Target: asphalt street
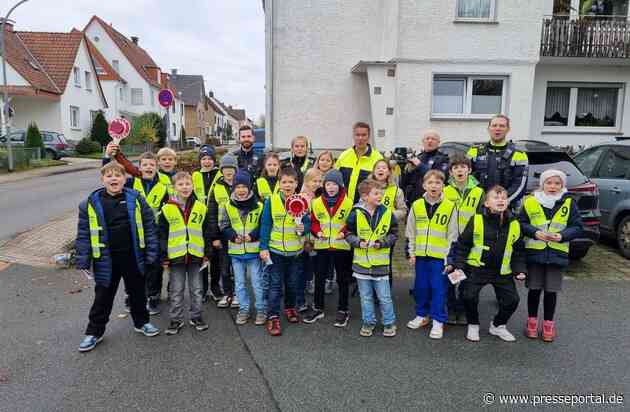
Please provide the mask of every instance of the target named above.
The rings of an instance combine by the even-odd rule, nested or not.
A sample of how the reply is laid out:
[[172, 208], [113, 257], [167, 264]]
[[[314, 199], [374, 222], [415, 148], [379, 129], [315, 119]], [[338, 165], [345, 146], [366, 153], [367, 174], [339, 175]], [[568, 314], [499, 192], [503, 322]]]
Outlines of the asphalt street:
[[[334, 297], [328, 297], [327, 318], [314, 325], [285, 325], [283, 337], [270, 338], [261, 326], [236, 327], [231, 320], [235, 313], [207, 305], [204, 312], [211, 330], [197, 333], [186, 327], [180, 335], [147, 338], [132, 331], [130, 320], [117, 317], [122, 311], [120, 295], [103, 342], [92, 353], [80, 354], [76, 349], [84, 330], [93, 293], [90, 283], [75, 271], [45, 270], [16, 265], [0, 272], [0, 411], [70, 411], [97, 410], [118, 411], [257, 410], [310, 411], [465, 410], [488, 409], [483, 395], [490, 392], [496, 396], [491, 409], [512, 410], [516, 405], [501, 406], [499, 396], [517, 394], [630, 394], [630, 343], [629, 296], [630, 284], [626, 281], [568, 280], [559, 299], [557, 340], [551, 344], [527, 340], [521, 332], [526, 317], [524, 288], [520, 288], [522, 303], [509, 325], [519, 341], [505, 344], [486, 333], [490, 315], [495, 310], [491, 288], [483, 291], [481, 305], [482, 341], [474, 344], [464, 340], [465, 327], [450, 327], [441, 342], [428, 339], [428, 330], [412, 331], [403, 327], [414, 311], [408, 290], [410, 280], [397, 280], [395, 301], [400, 335], [390, 339], [378, 335], [363, 339], [358, 333], [360, 326], [358, 298], [352, 300], [353, 319], [349, 328], [341, 330], [330, 325], [335, 310]], [[601, 405], [578, 405], [579, 410], [609, 410]], [[152, 318], [160, 327], [167, 326], [165, 315]], [[555, 410], [576, 410], [565, 405], [555, 405]]]
[[51, 219], [77, 209], [79, 202], [84, 199], [93, 190], [99, 186], [98, 169], [90, 169], [81, 171], [34, 178], [0, 184], [0, 214], [2, 222], [0, 226], [0, 243], [9, 239], [15, 235], [47, 222]]

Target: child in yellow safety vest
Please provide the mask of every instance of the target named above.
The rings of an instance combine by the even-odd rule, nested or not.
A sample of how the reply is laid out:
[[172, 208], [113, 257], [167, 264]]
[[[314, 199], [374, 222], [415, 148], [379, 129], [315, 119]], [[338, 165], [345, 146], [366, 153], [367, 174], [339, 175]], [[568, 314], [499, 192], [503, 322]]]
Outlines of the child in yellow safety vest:
[[259, 200], [263, 202], [273, 194], [278, 193], [279, 189], [278, 178], [278, 174], [280, 167], [280, 160], [278, 154], [274, 152], [270, 152], [266, 154], [263, 164], [263, 168], [260, 177], [257, 178], [254, 187], [254, 191]]
[[156, 234], [156, 227], [154, 215], [144, 199], [135, 191], [124, 187], [125, 179], [124, 167], [112, 161], [101, 168], [101, 180], [104, 187], [93, 192], [79, 207], [79, 217], [76, 242], [76, 268], [82, 271], [88, 276], [94, 278], [95, 286], [94, 301], [89, 313], [89, 322], [83, 339], [79, 346], [79, 351], [84, 352], [92, 350], [103, 338], [121, 278], [123, 279], [130, 298], [130, 310], [135, 330], [147, 336], [159, 335], [159, 329], [149, 323], [149, 314], [146, 307], [145, 282], [144, 277], [148, 266], [153, 264], [158, 258], [159, 244]]
[[[460, 154], [456, 154], [450, 157], [449, 168], [449, 183], [444, 189], [444, 194], [446, 198], [454, 202], [456, 206], [454, 218], [457, 223], [458, 233], [461, 234], [472, 217], [480, 208], [482, 202], [484, 191], [479, 184], [476, 178], [471, 175], [472, 168], [470, 159], [464, 155]], [[447, 323], [453, 325], [466, 325], [465, 310], [462, 296], [465, 285], [465, 281], [454, 285], [448, 281], [447, 303], [448, 315]], [[451, 246], [449, 254], [447, 258], [447, 265], [453, 266], [454, 252], [455, 248]]]
[[489, 284], [493, 286], [497, 298], [499, 310], [489, 326], [489, 333], [507, 342], [512, 342], [516, 339], [508, 330], [506, 326], [509, 319], [518, 307], [519, 297], [514, 280], [515, 276], [519, 281], [525, 278], [525, 262], [524, 243], [518, 220], [510, 214], [507, 189], [497, 185], [489, 189], [485, 196], [483, 209], [473, 216], [455, 244], [455, 254], [454, 267], [460, 276], [463, 272], [467, 278], [463, 293], [468, 329], [466, 337], [469, 341], [475, 342], [480, 341], [478, 304], [481, 289]]
[[415, 279], [413, 292], [416, 304], [415, 311], [416, 316], [406, 324], [409, 329], [417, 329], [429, 325], [429, 315], [432, 320], [432, 326], [429, 337], [435, 339], [441, 339], [443, 335], [443, 323], [447, 321], [446, 296], [449, 282], [446, 276], [445, 263], [451, 244], [457, 237], [456, 204], [445, 197], [443, 192], [445, 176], [440, 170], [430, 170], [423, 176], [423, 186], [424, 194], [412, 204], [406, 226], [406, 236], [408, 243], [409, 264], [415, 266]]
[[522, 210], [519, 218], [525, 239], [525, 247], [527, 254], [527, 271], [526, 286], [528, 290], [528, 318], [525, 330], [527, 337], [534, 339], [538, 338], [538, 313], [541, 293], [544, 289], [543, 309], [544, 315], [542, 326], [542, 339], [546, 342], [554, 341], [555, 327], [554, 318], [557, 294], [561, 289], [564, 270], [569, 263], [570, 241], [580, 236], [583, 228], [579, 211], [575, 201], [571, 198], [566, 188], [566, 176], [562, 171], [550, 169], [543, 172], [540, 177], [540, 188], [524, 199]]
[[263, 283], [261, 263], [259, 257], [260, 245], [259, 247], [260, 218], [262, 214], [262, 205], [252, 191], [252, 179], [250, 174], [243, 170], [239, 170], [234, 177], [234, 187], [229, 201], [220, 207], [219, 214], [219, 228], [222, 234], [224, 242], [228, 244], [228, 253], [234, 273], [235, 291], [240, 305], [235, 324], [242, 325], [247, 323], [250, 317], [250, 298], [248, 290], [247, 274], [248, 270], [251, 280], [251, 285], [255, 295], [256, 325], [264, 325], [266, 320], [265, 288]]
[[211, 251], [207, 207], [194, 196], [192, 178], [188, 172], [178, 172], [173, 178], [175, 194], [167, 204], [163, 206], [159, 222], [162, 266], [170, 268], [169, 287], [169, 311], [170, 323], [165, 333], [169, 335], [177, 334], [184, 325], [183, 317], [185, 287], [187, 282], [190, 296], [190, 325], [199, 331], [207, 330], [208, 326], [202, 318], [202, 307], [203, 299], [200, 267], [207, 261]]
[[234, 286], [233, 279], [230, 272], [230, 262], [227, 249], [228, 245], [223, 239], [219, 230], [219, 208], [229, 202], [230, 197], [233, 189], [234, 179], [238, 166], [237, 160], [232, 154], [225, 154], [220, 161], [220, 173], [223, 175], [217, 180], [208, 196], [208, 210], [211, 240], [215, 257], [210, 268], [212, 284], [218, 284], [218, 279], [221, 280], [222, 288], [222, 292], [218, 290], [212, 290], [213, 298], [219, 308], [228, 308], [226, 307], [238, 308], [239, 305], [238, 298], [234, 296]]
[[384, 185], [371, 179], [365, 179], [357, 188], [361, 201], [353, 207], [348, 217], [346, 241], [354, 248], [353, 255], [353, 277], [357, 279], [361, 302], [362, 320], [361, 336], [368, 337], [373, 335], [377, 320], [374, 308], [374, 290], [377, 296], [382, 315], [382, 321], [384, 326], [383, 337], [394, 337], [397, 332], [396, 321], [389, 279], [391, 275], [390, 268], [390, 249], [394, 247], [397, 237], [398, 223], [391, 210], [381, 204], [384, 189]]
[[[329, 171], [333, 169], [335, 162], [334, 154], [329, 150], [324, 150], [318, 154], [313, 167], [321, 172], [324, 176]], [[335, 272], [334, 266], [331, 262], [328, 272], [325, 285], [324, 293], [328, 295], [333, 293]], [[315, 292], [314, 281], [312, 281], [307, 283], [307, 292], [313, 296]]]

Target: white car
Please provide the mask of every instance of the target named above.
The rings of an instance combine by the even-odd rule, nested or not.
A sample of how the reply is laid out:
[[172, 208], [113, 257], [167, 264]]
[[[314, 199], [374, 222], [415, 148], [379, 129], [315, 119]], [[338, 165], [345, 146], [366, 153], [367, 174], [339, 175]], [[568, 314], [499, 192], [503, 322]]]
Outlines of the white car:
[[188, 145], [196, 147], [200, 147], [201, 145], [201, 141], [198, 137], [194, 137], [194, 136], [192, 137], [187, 137], [186, 140], [187, 145]]

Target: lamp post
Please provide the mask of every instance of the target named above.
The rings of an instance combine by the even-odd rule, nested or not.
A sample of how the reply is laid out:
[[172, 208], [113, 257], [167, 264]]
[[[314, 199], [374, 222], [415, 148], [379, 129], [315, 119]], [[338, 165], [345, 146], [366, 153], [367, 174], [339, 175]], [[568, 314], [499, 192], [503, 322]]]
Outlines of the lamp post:
[[9, 102], [6, 67], [5, 46], [5, 26], [12, 12], [19, 6], [28, 1], [29, 0], [21, 0], [11, 8], [1, 22], [0, 35], [0, 52], [2, 56], [3, 82], [4, 89], [3, 92], [3, 109], [4, 117], [3, 115], [5, 133], [7, 141], [8, 163], [8, 171], [12, 172], [14, 168], [14, 162], [12, 150], [12, 145], [10, 137], [10, 131], [9, 114], [10, 116]]

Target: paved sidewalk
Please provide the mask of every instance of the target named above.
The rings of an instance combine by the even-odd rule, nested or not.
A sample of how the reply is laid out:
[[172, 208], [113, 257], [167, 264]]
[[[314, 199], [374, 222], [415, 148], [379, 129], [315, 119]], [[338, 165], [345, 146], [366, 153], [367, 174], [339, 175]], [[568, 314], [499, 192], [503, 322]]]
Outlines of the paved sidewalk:
[[63, 158], [63, 160], [68, 161], [68, 165], [46, 167], [33, 169], [25, 171], [9, 173], [0, 175], [0, 184], [5, 183], [14, 182], [27, 179], [49, 176], [59, 174], [68, 173], [97, 168], [101, 166], [101, 160], [97, 159], [73, 158]]

